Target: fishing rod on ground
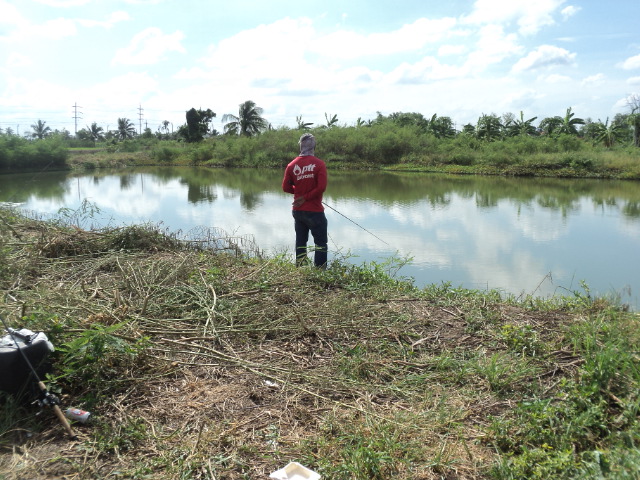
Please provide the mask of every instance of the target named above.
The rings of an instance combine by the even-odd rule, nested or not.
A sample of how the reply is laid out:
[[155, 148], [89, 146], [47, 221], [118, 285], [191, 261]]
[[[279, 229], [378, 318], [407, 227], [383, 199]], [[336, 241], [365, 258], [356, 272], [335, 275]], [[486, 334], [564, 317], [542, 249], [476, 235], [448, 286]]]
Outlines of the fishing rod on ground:
[[388, 243], [368, 230], [337, 210], [323, 201], [322, 202], [323, 204], [332, 210], [351, 222], [357, 226], [377, 239], [387, 245], [389, 245]]
[[39, 401], [46, 406], [50, 406], [72, 440], [78, 440], [69, 423], [59, 407], [60, 402], [58, 398], [49, 392], [45, 384], [39, 377], [35, 369], [25, 353], [22, 349], [16, 337], [18, 337], [27, 344], [31, 341], [31, 337], [27, 335], [24, 335], [8, 326], [2, 316], [0, 316], [0, 320], [11, 337], [26, 364], [37, 383], [42, 393], [42, 399]]

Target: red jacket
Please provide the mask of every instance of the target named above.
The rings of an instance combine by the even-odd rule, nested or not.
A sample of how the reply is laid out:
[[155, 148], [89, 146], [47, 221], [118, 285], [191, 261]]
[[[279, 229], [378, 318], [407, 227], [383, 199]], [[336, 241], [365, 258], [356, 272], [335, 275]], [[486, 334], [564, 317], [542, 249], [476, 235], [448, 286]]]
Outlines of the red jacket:
[[324, 211], [322, 200], [323, 194], [327, 185], [327, 172], [325, 162], [314, 156], [299, 156], [289, 163], [285, 170], [284, 176], [282, 184], [283, 191], [294, 194], [294, 200], [300, 196], [304, 196], [305, 202], [294, 210], [318, 212]]

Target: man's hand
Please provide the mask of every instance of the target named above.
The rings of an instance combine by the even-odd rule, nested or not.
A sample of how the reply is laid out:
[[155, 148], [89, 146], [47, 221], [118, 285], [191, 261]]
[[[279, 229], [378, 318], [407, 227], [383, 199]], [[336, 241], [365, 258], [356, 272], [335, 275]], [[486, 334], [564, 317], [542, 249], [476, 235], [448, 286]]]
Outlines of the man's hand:
[[299, 207], [304, 203], [305, 203], [305, 199], [304, 196], [299, 196], [301, 197], [297, 197], [292, 204], [294, 208], [298, 208]]

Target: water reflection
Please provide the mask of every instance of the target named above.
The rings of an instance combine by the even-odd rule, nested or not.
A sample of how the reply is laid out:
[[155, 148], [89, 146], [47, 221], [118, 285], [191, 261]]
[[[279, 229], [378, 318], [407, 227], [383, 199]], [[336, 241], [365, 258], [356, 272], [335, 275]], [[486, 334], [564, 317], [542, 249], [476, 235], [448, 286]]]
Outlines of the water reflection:
[[[498, 288], [514, 294], [524, 293], [545, 296], [581, 289], [580, 282], [584, 280], [596, 294], [616, 292], [637, 308], [640, 262], [640, 191], [637, 182], [588, 180], [532, 179], [374, 172], [330, 172], [326, 203], [390, 244], [383, 243], [334, 211], [328, 210], [331, 255], [350, 256], [349, 262], [379, 261], [393, 255], [413, 257], [413, 262], [399, 273], [414, 278], [419, 285], [446, 282], [470, 288]], [[101, 209], [100, 218], [90, 219], [93, 225], [161, 222], [172, 230], [187, 232], [201, 226], [217, 227], [238, 235], [253, 235], [260, 246], [269, 253], [291, 252], [293, 240], [290, 197], [280, 191], [281, 172], [275, 170], [217, 169], [165, 167], [74, 175], [56, 172], [0, 176], [0, 201], [21, 202], [27, 209], [54, 214], [60, 207], [77, 208], [85, 199]]]

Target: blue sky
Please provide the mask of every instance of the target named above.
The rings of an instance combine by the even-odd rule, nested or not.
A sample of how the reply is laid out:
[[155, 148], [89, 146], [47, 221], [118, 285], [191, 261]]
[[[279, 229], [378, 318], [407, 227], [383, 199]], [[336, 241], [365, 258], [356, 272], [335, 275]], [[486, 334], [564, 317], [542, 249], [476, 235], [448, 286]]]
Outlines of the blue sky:
[[296, 125], [296, 116], [320, 126], [327, 115], [337, 115], [341, 126], [399, 111], [451, 117], [459, 129], [484, 114], [524, 113], [526, 118], [562, 115], [571, 106], [578, 117], [603, 120], [618, 113], [628, 113], [628, 98], [640, 94], [640, 1], [636, 0], [456, 0], [442, 1], [420, 0], [227, 1], [181, 0], [0, 0], [0, 128], [26, 133], [38, 119], [55, 129], [75, 130], [74, 105], [78, 105], [78, 129], [93, 122], [112, 130], [121, 116], [156, 131], [164, 119], [176, 128], [185, 122], [185, 111], [191, 108], [210, 108], [218, 114], [213, 125], [221, 132], [224, 113], [237, 113], [239, 104], [250, 99], [264, 109], [264, 117], [275, 127]]

